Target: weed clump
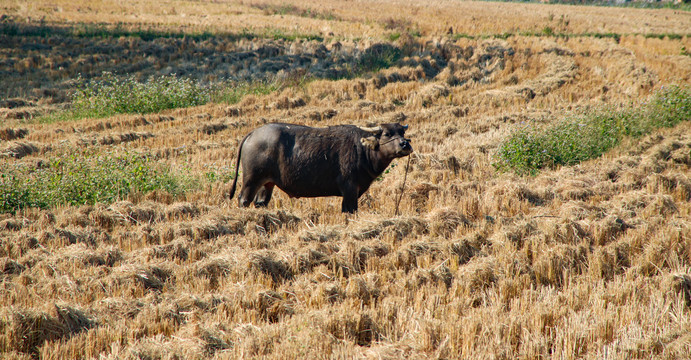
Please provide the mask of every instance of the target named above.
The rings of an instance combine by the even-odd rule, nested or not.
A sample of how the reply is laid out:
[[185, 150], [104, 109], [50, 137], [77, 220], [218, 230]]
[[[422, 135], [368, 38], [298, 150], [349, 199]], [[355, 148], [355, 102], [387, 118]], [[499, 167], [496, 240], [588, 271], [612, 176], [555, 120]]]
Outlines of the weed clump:
[[191, 181], [173, 173], [166, 167], [156, 164], [155, 160], [145, 155], [128, 153], [117, 155], [99, 155], [83, 152], [56, 157], [37, 166], [19, 164], [0, 170], [0, 213], [14, 213], [20, 209], [33, 207], [46, 208], [57, 205], [79, 205], [99, 203], [110, 203], [124, 198], [129, 194], [135, 192], [145, 193], [160, 189], [174, 195], [181, 194], [193, 186]]
[[396, 47], [385, 43], [379, 43], [381, 44], [376, 44], [365, 50], [358, 60], [357, 63], [357, 67], [361, 73], [373, 72], [393, 66], [402, 56], [402, 50]]
[[576, 116], [545, 128], [534, 128], [526, 126], [512, 134], [508, 139], [501, 144], [496, 155], [497, 160], [494, 164], [495, 168], [505, 171], [510, 170], [520, 174], [534, 174], [541, 169], [573, 165], [599, 156], [618, 145], [624, 137], [640, 137], [662, 127], [672, 127], [691, 118], [691, 87], [670, 86], [662, 88], [654, 94], [650, 101], [637, 108], [632, 107], [619, 111], [608, 109]]

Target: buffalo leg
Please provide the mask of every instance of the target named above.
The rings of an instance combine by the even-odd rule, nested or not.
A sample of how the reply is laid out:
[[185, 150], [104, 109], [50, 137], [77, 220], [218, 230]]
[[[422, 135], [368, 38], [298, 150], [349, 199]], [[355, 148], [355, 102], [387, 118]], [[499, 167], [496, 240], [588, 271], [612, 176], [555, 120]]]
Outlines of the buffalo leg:
[[357, 211], [358, 209], [358, 199], [356, 195], [355, 194], [351, 194], [351, 195], [343, 197], [342, 206], [342, 212], [347, 213], [353, 213]]
[[241, 191], [240, 195], [238, 199], [239, 205], [241, 207], [247, 207], [252, 201], [262, 185], [256, 183], [252, 181], [243, 181], [243, 187]]
[[255, 207], [266, 207], [271, 199], [274, 186], [274, 183], [268, 183], [261, 187], [258, 191], [254, 199]]
[[359, 199], [357, 188], [351, 185], [346, 183], [341, 185], [341, 192], [343, 197], [342, 206], [342, 212], [347, 213], [355, 213], [358, 209], [358, 197]]

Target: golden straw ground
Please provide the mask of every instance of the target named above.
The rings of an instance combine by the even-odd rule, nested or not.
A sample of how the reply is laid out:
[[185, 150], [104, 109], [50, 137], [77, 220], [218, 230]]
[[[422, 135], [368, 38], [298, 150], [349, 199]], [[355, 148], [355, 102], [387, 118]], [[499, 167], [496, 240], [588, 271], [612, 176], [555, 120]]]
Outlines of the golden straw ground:
[[[335, 80], [320, 79], [265, 95], [248, 95], [236, 104], [212, 104], [145, 115], [117, 115], [106, 118], [40, 124], [29, 121], [31, 114], [54, 108], [58, 97], [34, 92], [31, 86], [16, 90], [25, 104], [0, 110], [0, 167], [27, 164], [38, 167], [64, 153], [92, 152], [97, 156], [135, 152], [148, 154], [177, 173], [206, 179], [198, 189], [178, 198], [162, 191], [132, 194], [116, 203], [25, 210], [0, 216], [0, 353], [11, 359], [84, 357], [117, 359], [344, 358], [683, 358], [691, 352], [691, 181], [691, 136], [689, 122], [630, 140], [597, 159], [524, 177], [494, 170], [498, 145], [515, 129], [548, 125], [569, 114], [601, 107], [642, 106], [654, 89], [690, 80], [688, 12], [669, 9], [653, 10], [512, 3], [439, 1], [431, 5], [406, 1], [306, 2], [291, 7], [280, 1], [232, 2], [47, 2], [35, 0], [0, 5], [1, 10], [23, 24], [49, 23], [58, 26], [94, 23], [187, 32], [271, 32], [315, 34], [324, 40], [256, 39], [219, 42], [215, 47], [241, 51], [272, 44], [304, 55], [321, 43], [330, 51], [364, 49], [384, 40], [407, 51], [398, 65], [365, 76]], [[230, 185], [218, 179], [208, 180], [207, 173], [230, 175], [241, 137], [266, 122], [281, 121], [320, 127], [345, 123], [367, 126], [404, 118], [414, 149], [399, 215], [394, 218], [395, 200], [404, 178], [406, 159], [398, 160], [361, 199], [358, 214], [346, 221], [337, 198], [292, 199], [277, 190], [267, 209], [242, 209], [226, 198]], [[26, 51], [35, 62], [13, 64], [12, 71], [28, 71], [21, 84], [40, 84], [27, 67], [51, 70], [50, 62], [79, 61], [57, 53], [44, 56]], [[204, 40], [187, 40], [191, 50], [180, 50], [195, 71], [202, 72]], [[111, 71], [127, 69], [127, 58], [113, 56]], [[40, 88], [62, 83], [41, 77]], [[654, 39], [644, 34], [681, 34]], [[584, 33], [619, 34], [617, 39]]]

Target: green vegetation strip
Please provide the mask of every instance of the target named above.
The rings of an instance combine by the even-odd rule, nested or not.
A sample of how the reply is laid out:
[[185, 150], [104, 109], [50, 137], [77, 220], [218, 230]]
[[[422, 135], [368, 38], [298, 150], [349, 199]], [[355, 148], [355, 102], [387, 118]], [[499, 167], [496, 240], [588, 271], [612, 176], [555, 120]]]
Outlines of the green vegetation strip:
[[566, 5], [585, 6], [608, 7], [630, 8], [649, 9], [669, 9], [687, 11], [691, 11], [691, 5], [686, 1], [636, 1], [620, 2], [600, 0], [550, 0], [548, 3], [541, 0], [483, 0], [489, 2], [512, 2], [554, 5]]
[[601, 110], [564, 119], [557, 124], [542, 128], [536, 128], [528, 125], [509, 136], [500, 146], [496, 155], [495, 168], [504, 171], [513, 171], [519, 174], [534, 174], [544, 168], [573, 165], [585, 160], [597, 157], [616, 146], [626, 137], [640, 137], [662, 127], [672, 127], [682, 122], [691, 120], [691, 87], [670, 86], [661, 88], [651, 97], [650, 101], [639, 106], [617, 111], [612, 109]]
[[290, 82], [270, 82], [266, 81], [244, 82], [229, 82], [212, 86], [203, 86], [200, 82], [187, 78], [181, 78], [174, 75], [152, 77], [145, 81], [137, 81], [134, 76], [121, 78], [111, 73], [106, 72], [98, 79], [87, 81], [79, 77], [76, 82], [76, 89], [71, 96], [72, 104], [69, 110], [54, 112], [38, 119], [37, 122], [44, 123], [75, 120], [86, 118], [98, 118], [121, 114], [139, 114], [154, 113], [168, 109], [181, 108], [202, 105], [211, 101], [219, 103], [233, 104], [239, 102], [245, 95], [266, 95], [290, 85]]
[[[622, 34], [609, 32], [605, 33], [588, 32], [584, 33], [570, 33], [556, 32], [551, 26], [545, 26], [542, 30], [528, 31], [508, 32], [496, 34], [468, 35], [470, 34], [457, 33], [451, 36], [455, 40], [463, 38], [475, 40], [476, 39], [483, 39], [492, 38], [507, 39], [513, 36], [538, 37], [576, 38], [596, 38], [600, 39], [607, 38], [615, 40], [618, 44], [622, 37], [629, 36], [642, 36], [646, 38], [664, 39], [667, 38], [671, 40], [679, 40], [685, 37], [691, 37], [691, 33], [684, 34], [676, 33], [640, 33]], [[389, 35], [392, 36], [399, 37], [394, 35]]]
[[124, 113], [136, 113], [140, 114], [158, 112], [168, 109], [195, 106], [207, 103], [210, 98], [210, 91], [193, 80], [185, 78], [179, 78], [174, 75], [156, 77], [152, 77], [146, 82], [139, 82], [132, 76], [121, 79], [110, 73], [104, 73], [100, 80], [87, 82], [78, 78], [77, 87], [72, 99], [72, 118], [102, 117]]
[[59, 36], [79, 38], [106, 38], [137, 37], [145, 41], [163, 38], [170, 38], [200, 40], [205, 40], [217, 38], [233, 41], [244, 39], [271, 38], [292, 41], [299, 39], [323, 41], [323, 37], [319, 35], [294, 32], [286, 32], [277, 28], [270, 28], [254, 30], [245, 29], [236, 33], [203, 31], [199, 32], [189, 31], [176, 31], [126, 26], [122, 24], [111, 25], [107, 24], [77, 24], [73, 26], [51, 25], [43, 23], [25, 23], [9, 20], [11, 21], [0, 22], [0, 35], [32, 37], [50, 37]]
[[156, 160], [144, 155], [131, 153], [119, 154], [96, 154], [83, 151], [56, 157], [44, 163], [30, 165], [24, 164], [16, 164], [2, 167], [0, 171], [0, 213], [13, 213], [24, 208], [47, 208], [59, 205], [78, 205], [100, 203], [107, 203], [126, 198], [129, 193], [147, 193], [155, 190], [164, 191], [176, 196], [198, 187], [195, 181], [173, 173], [167, 167], [157, 164]]

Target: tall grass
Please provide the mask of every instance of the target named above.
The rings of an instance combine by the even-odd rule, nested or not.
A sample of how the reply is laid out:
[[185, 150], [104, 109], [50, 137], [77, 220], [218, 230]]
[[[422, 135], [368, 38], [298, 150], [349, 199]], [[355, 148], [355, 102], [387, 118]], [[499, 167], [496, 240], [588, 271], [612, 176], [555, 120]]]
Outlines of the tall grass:
[[56, 157], [38, 166], [32, 166], [24, 164], [3, 167], [0, 171], [0, 213], [8, 212], [13, 213], [21, 209], [30, 207], [47, 208], [58, 205], [78, 205], [100, 203], [108, 203], [124, 198], [129, 194], [135, 192], [145, 193], [156, 190], [164, 191], [174, 195], [179, 195], [196, 187], [194, 180], [172, 173], [168, 167], [157, 164], [155, 160], [145, 155], [130, 153], [118, 154], [98, 154], [82, 151]]
[[672, 127], [682, 122], [691, 120], [691, 87], [670, 86], [662, 88], [655, 93], [648, 102], [638, 107], [630, 107], [623, 110], [608, 109], [568, 118], [554, 125], [543, 128], [535, 128], [527, 126], [515, 132], [501, 144], [496, 155], [495, 167], [500, 170], [511, 170], [521, 174], [534, 174], [542, 168], [573, 165], [582, 161], [597, 157], [619, 144], [624, 137], [640, 137], [660, 127]]

